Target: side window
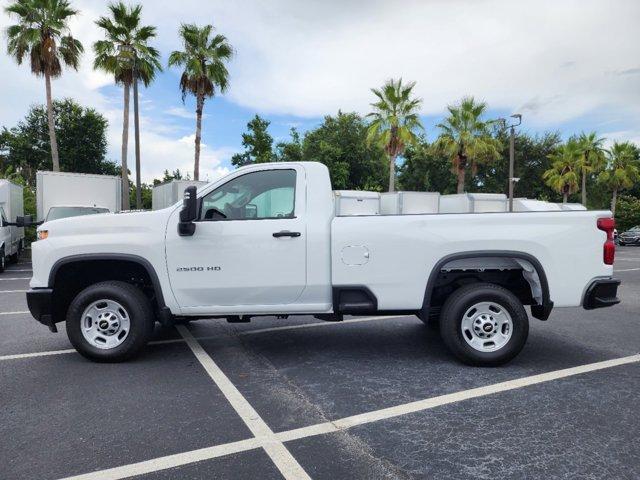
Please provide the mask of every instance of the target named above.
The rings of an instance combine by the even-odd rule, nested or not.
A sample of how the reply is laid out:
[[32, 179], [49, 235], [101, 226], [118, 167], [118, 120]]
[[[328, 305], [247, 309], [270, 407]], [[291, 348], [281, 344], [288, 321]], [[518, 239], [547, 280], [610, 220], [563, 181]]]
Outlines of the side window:
[[295, 194], [296, 174], [295, 170], [265, 170], [245, 174], [230, 181], [211, 192], [203, 198], [200, 213], [200, 220], [242, 220], [280, 218], [295, 218]]

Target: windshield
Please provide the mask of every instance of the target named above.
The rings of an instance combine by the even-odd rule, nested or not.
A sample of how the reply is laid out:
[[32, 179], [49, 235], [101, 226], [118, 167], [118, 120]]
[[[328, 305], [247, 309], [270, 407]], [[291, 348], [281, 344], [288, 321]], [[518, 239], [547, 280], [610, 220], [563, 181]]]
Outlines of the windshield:
[[109, 213], [109, 209], [105, 208], [97, 207], [52, 207], [49, 211], [47, 216], [46, 221], [54, 220], [71, 217], [88, 215], [105, 213]]

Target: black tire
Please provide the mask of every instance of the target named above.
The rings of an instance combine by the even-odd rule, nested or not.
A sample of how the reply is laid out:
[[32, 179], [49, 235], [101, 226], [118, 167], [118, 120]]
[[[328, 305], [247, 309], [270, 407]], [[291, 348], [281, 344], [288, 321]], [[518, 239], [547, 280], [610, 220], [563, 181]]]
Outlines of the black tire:
[[[459, 288], [448, 297], [442, 309], [442, 313], [440, 317], [440, 330], [443, 341], [446, 345], [457, 358], [468, 365], [491, 367], [502, 365], [513, 359], [523, 348], [528, 336], [529, 327], [528, 316], [520, 300], [512, 293], [506, 289], [495, 284], [483, 283], [478, 283]], [[468, 309], [480, 302], [494, 302], [507, 311], [512, 321], [513, 326], [510, 338], [502, 347], [494, 351], [480, 351], [469, 345], [463, 336], [462, 326], [463, 318]]]
[[0, 249], [0, 273], [2, 273], [6, 270], [5, 269], [7, 262], [5, 255], [4, 247]]
[[617, 243], [621, 246], [625, 246], [625, 243], [621, 241], [620, 241]]
[[[124, 282], [116, 281], [106, 281], [88, 287], [79, 293], [70, 304], [67, 314], [66, 323], [66, 329], [70, 342], [79, 353], [88, 359], [99, 362], [121, 362], [134, 356], [146, 345], [153, 331], [154, 325], [153, 311], [149, 300], [140, 289]], [[95, 346], [85, 339], [81, 329], [83, 313], [88, 306], [99, 300], [112, 300], [118, 302], [126, 311], [130, 322], [128, 334], [121, 344], [109, 349], [102, 349]]]

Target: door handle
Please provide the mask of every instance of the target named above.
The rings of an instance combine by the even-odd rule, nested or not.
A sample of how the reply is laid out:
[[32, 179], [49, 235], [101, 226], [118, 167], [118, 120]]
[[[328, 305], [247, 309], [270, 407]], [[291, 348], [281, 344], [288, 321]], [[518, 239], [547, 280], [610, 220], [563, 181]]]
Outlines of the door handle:
[[285, 231], [281, 231], [279, 232], [275, 232], [273, 233], [273, 237], [277, 238], [284, 237], [300, 237], [302, 233], [298, 232]]

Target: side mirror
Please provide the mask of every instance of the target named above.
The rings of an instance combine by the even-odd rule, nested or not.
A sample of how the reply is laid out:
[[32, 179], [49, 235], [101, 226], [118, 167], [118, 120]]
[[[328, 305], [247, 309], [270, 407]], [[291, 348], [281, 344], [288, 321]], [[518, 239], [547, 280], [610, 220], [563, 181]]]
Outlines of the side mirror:
[[197, 218], [198, 213], [197, 187], [195, 186], [188, 186], [184, 192], [183, 207], [180, 213], [180, 221], [178, 224], [178, 234], [181, 236], [192, 236], [195, 232], [196, 225], [193, 223]]
[[26, 215], [24, 216], [18, 216], [16, 219], [15, 225], [18, 227], [28, 227], [34, 225], [34, 223], [31, 215]]

